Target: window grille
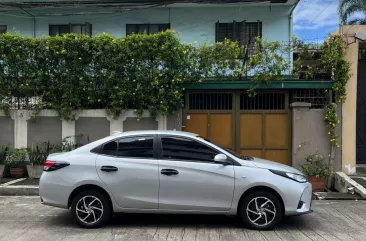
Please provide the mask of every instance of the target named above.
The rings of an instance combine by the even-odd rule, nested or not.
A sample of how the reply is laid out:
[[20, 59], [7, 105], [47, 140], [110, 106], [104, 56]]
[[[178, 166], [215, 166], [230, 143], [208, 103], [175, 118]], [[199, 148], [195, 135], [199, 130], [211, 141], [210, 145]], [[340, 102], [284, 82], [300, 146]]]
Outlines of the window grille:
[[194, 110], [231, 110], [233, 105], [232, 101], [233, 97], [231, 93], [192, 93], [190, 94], [189, 95], [189, 109]]
[[285, 93], [258, 93], [254, 96], [249, 96], [248, 93], [244, 93], [240, 95], [240, 109], [243, 110], [283, 110], [285, 109], [286, 95]]

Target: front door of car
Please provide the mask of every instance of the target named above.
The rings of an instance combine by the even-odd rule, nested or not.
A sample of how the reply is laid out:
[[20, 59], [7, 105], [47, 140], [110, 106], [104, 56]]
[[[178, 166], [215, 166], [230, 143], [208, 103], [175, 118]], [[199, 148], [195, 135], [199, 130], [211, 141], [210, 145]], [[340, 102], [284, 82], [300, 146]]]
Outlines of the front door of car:
[[126, 137], [106, 143], [102, 148], [101, 153], [97, 158], [96, 163], [96, 168], [99, 176], [109, 189], [119, 206], [124, 208], [141, 209], [158, 209], [158, 194], [159, 186], [158, 161], [154, 152], [154, 135], [149, 136], [140, 136]]
[[213, 162], [214, 157], [221, 152], [197, 140], [183, 137], [173, 136], [160, 136], [159, 150], [159, 172], [160, 178], [159, 201], [159, 209], [166, 210], [209, 211], [228, 211], [231, 207], [234, 190], [234, 169], [233, 165], [226, 165], [218, 164]]

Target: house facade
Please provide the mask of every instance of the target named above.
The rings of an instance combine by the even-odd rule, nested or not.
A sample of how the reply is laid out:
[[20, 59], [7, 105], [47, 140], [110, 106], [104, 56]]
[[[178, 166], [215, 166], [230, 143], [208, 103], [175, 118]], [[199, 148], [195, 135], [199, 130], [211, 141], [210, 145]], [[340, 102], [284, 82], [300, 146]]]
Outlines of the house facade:
[[[259, 87], [256, 97], [249, 97], [247, 91], [250, 87], [250, 83], [243, 81], [207, 82], [203, 84], [190, 84], [186, 86], [185, 107], [170, 116], [158, 116], [155, 121], [147, 117], [138, 121], [132, 111], [125, 111], [118, 120], [108, 118], [103, 110], [83, 110], [75, 121], [60, 120], [55, 112], [50, 110], [41, 110], [35, 121], [30, 121], [30, 113], [26, 110], [12, 110], [10, 117], [0, 113], [0, 125], [6, 134], [0, 136], [0, 143], [8, 143], [16, 147], [31, 147], [39, 142], [50, 140], [55, 142], [63, 137], [84, 134], [79, 141], [83, 144], [104, 137], [114, 131], [121, 131], [143, 129], [161, 129], [182, 130], [194, 132], [234, 151], [299, 167], [305, 156], [317, 152], [326, 155], [331, 152], [324, 119], [324, 107], [330, 100], [323, 90], [331, 88], [330, 80], [287, 80]], [[107, 33], [120, 38], [132, 33], [154, 33], [168, 29], [172, 29], [178, 33], [182, 42], [213, 43], [227, 38], [237, 41], [241, 44], [250, 44], [258, 36], [270, 41], [290, 42], [293, 32], [293, 12], [299, 0], [245, 1], [236, 0], [220, 1], [190, 1], [186, 0], [164, 3], [168, 1], [128, 1], [124, 0], [114, 1], [51, 1], [40, 0], [28, 1], [4, 0], [0, 6], [0, 32], [9, 32], [31, 37], [37, 37], [68, 33], [87, 34], [91, 36]], [[340, 168], [340, 159], [334, 161], [336, 170]], [[313, 123], [321, 123], [315, 127]], [[292, 53], [287, 58], [292, 59]]]
[[164, 1], [140, 1], [134, 5], [134, 1], [67, 1], [50, 2], [42, 0], [28, 1], [4, 0], [1, 6], [0, 32], [7, 31], [30, 37], [48, 36], [57, 33], [66, 33], [71, 32], [88, 34], [94, 36], [104, 32], [119, 37], [123, 37], [132, 32], [145, 32], [152, 33], [170, 28], [181, 34], [181, 41], [186, 42], [195, 42], [202, 43], [206, 41], [211, 43], [226, 37], [236, 39], [244, 43], [249, 37], [260, 35], [271, 41], [289, 41], [292, 35], [292, 12], [298, 0], [268, 1], [229, 1], [225, 4], [217, 3], [223, 1], [200, 1], [205, 3], [197, 4], [192, 1], [173, 1], [178, 3], [164, 5]]

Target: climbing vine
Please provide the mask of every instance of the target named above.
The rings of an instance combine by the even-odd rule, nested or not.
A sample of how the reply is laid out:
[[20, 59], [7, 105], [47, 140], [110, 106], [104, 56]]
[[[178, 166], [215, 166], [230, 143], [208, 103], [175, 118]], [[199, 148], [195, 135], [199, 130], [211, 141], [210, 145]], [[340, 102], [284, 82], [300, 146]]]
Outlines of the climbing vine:
[[[241, 46], [236, 42], [227, 40], [213, 44], [182, 43], [174, 31], [167, 31], [155, 34], [134, 34], [120, 39], [107, 34], [91, 37], [84, 35], [69, 34], [52, 37], [29, 38], [7, 33], [0, 35], [0, 109], [6, 113], [15, 105], [20, 108], [33, 110], [34, 117], [43, 109], [55, 109], [64, 120], [73, 120], [80, 109], [104, 108], [109, 116], [117, 119], [125, 109], [134, 109], [137, 116], [141, 117], [144, 110], [148, 110], [153, 119], [159, 113], [167, 116], [183, 106], [184, 84], [191, 82], [201, 83], [214, 77], [223, 80], [249, 80], [253, 86], [248, 90], [251, 95], [255, 94], [255, 89], [260, 85], [270, 83], [302, 74], [302, 78], [309, 79], [321, 68], [332, 73], [333, 87], [337, 103], [345, 102], [346, 94], [345, 86], [350, 76], [350, 64], [344, 59], [344, 48], [339, 36], [332, 36], [323, 44], [322, 67], [302, 66], [302, 60], [312, 58], [311, 46], [295, 38], [290, 43], [272, 42], [257, 38], [254, 43], [247, 46]], [[338, 137], [335, 132], [335, 127], [338, 123], [335, 105], [328, 105], [326, 109], [326, 119], [332, 144], [338, 147]], [[298, 54], [292, 62], [291, 57], [295, 50]]]
[[[11, 105], [25, 109], [33, 109], [35, 115], [42, 109], [55, 109], [64, 120], [74, 120], [78, 110], [94, 108], [105, 108], [108, 115], [118, 118], [122, 111], [126, 109], [134, 109], [137, 116], [141, 116], [144, 110], [148, 110], [151, 116], [155, 117], [158, 112], [166, 116], [182, 106], [183, 100], [184, 83], [191, 82], [201, 82], [213, 75], [231, 75], [238, 66], [236, 59], [241, 49], [236, 42], [225, 41], [214, 45], [204, 45], [199, 47], [194, 44], [182, 44], [176, 34], [171, 31], [167, 31], [152, 35], [142, 34], [136, 34], [121, 38], [116, 38], [107, 34], [91, 37], [83, 35], [66, 34], [62, 36], [35, 38], [27, 38], [7, 33], [0, 36], [0, 108], [8, 114]], [[19, 98], [23, 99], [21, 103], [13, 101]]]
[[338, 139], [339, 135], [335, 133], [337, 132], [335, 130], [336, 125], [340, 123], [340, 120], [338, 120], [337, 115], [337, 105], [334, 103], [325, 106], [325, 121], [327, 122], [328, 130], [328, 134], [330, 137], [330, 141], [334, 147], [339, 147]]
[[[343, 44], [339, 35], [334, 35], [329, 37], [322, 47], [323, 51], [322, 60], [321, 58], [322, 63], [327, 70], [332, 73], [332, 89], [335, 94], [335, 99], [337, 103], [344, 103], [346, 99], [346, 85], [348, 81], [351, 76], [351, 66], [349, 62], [345, 59], [345, 48]], [[330, 104], [325, 107], [326, 112], [325, 117], [328, 127], [328, 133], [330, 136], [330, 140], [334, 147], [339, 147], [338, 136], [335, 132], [336, 125], [340, 123], [337, 117], [337, 104]]]
[[182, 43], [176, 34], [172, 30], [155, 34], [135, 34], [122, 38], [116, 38], [108, 34], [104, 34], [93, 37], [72, 34], [60, 35], [53, 37], [27, 38], [9, 33], [0, 35], [0, 109], [8, 113], [11, 105], [17, 105], [16, 108], [33, 109], [33, 116], [37, 115], [42, 109], [55, 109], [64, 120], [73, 120], [80, 109], [105, 108], [108, 115], [117, 118], [125, 109], [134, 109], [137, 116], [142, 116], [144, 110], [148, 110], [153, 119], [159, 113], [167, 115], [182, 107], [184, 84], [188, 82], [203, 82], [209, 78], [215, 77], [226, 80], [240, 80], [245, 72], [254, 72], [254, 77], [250, 79], [253, 84], [253, 90], [258, 84], [283, 79], [281, 73], [289, 66], [289, 62], [285, 60], [279, 51], [281, 44], [277, 42], [270, 42], [257, 39], [252, 53], [246, 60], [248, 64], [244, 65], [242, 55], [245, 49], [236, 42], [227, 40], [213, 44]]

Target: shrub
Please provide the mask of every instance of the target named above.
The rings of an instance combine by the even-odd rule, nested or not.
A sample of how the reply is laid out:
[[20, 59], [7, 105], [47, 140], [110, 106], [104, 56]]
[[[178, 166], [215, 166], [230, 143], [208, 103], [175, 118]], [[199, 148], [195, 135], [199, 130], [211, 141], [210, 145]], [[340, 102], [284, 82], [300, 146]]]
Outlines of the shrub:
[[11, 148], [7, 151], [6, 156], [5, 165], [12, 167], [16, 167], [23, 166], [25, 165], [25, 161], [27, 154], [27, 153], [26, 149]]
[[302, 172], [306, 175], [308, 176], [323, 177], [327, 177], [330, 173], [330, 165], [326, 163], [325, 157], [317, 153], [313, 153], [315, 154], [311, 154], [306, 157], [306, 163], [303, 165], [301, 165]]

